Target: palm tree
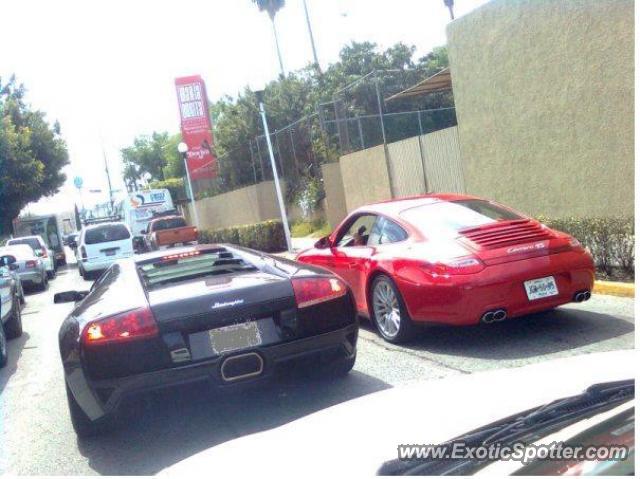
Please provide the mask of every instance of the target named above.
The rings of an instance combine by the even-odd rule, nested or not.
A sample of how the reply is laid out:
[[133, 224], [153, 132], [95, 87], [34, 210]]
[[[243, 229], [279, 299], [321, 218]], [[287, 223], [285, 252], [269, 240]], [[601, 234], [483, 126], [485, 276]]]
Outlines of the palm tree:
[[265, 11], [268, 13], [272, 23], [273, 30], [276, 46], [279, 62], [282, 77], [285, 77], [285, 72], [279, 45], [277, 33], [275, 25], [275, 15], [280, 9], [284, 7], [285, 0], [252, 0], [258, 7], [260, 11]]
[[454, 15], [453, 10], [454, 0], [444, 0], [444, 3], [445, 5], [449, 10], [451, 20], [455, 19], [454, 18]]

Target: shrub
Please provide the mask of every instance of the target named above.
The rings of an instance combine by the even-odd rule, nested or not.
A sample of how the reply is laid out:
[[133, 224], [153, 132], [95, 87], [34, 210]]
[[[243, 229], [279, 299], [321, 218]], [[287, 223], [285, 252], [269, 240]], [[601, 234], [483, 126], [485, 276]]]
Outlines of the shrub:
[[266, 252], [276, 252], [285, 251], [287, 248], [283, 225], [281, 221], [266, 221], [264, 222], [247, 225], [234, 226], [220, 229], [208, 229], [200, 230], [199, 235], [199, 242], [204, 243], [227, 243], [234, 244]]
[[291, 226], [291, 233], [292, 237], [305, 237], [309, 236], [318, 237], [326, 236], [331, 233], [331, 229], [325, 219], [320, 218], [312, 221], [305, 221], [303, 220], [294, 222]]
[[610, 277], [615, 267], [621, 268], [626, 274], [633, 275], [634, 271], [635, 251], [634, 246], [635, 242], [634, 217], [618, 217], [604, 218], [600, 217], [588, 218], [578, 218], [574, 217], [557, 219], [543, 217], [537, 218], [551, 228], [568, 233], [581, 242], [592, 254], [597, 268]]

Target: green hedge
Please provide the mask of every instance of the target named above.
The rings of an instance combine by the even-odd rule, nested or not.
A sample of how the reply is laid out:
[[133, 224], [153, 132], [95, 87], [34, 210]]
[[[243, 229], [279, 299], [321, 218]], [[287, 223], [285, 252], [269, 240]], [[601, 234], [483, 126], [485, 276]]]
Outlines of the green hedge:
[[634, 217], [588, 218], [578, 218], [574, 217], [558, 219], [541, 217], [537, 218], [551, 228], [568, 233], [580, 241], [591, 253], [598, 269], [610, 276], [615, 268], [619, 268], [629, 275], [634, 275], [635, 252], [634, 247], [635, 240]]
[[230, 243], [266, 252], [277, 252], [286, 251], [287, 248], [283, 225], [281, 221], [267, 221], [255, 224], [235, 226], [221, 229], [207, 229], [199, 231], [199, 243]]

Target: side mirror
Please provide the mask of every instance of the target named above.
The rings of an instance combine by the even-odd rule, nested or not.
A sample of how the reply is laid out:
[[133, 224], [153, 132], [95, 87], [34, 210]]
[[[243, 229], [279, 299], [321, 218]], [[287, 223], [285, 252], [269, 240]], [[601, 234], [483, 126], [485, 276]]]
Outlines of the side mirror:
[[331, 243], [328, 235], [324, 237], [320, 238], [314, 245], [315, 248], [320, 249], [325, 249], [331, 247]]
[[[15, 257], [11, 256], [4, 256], [0, 257], [0, 266], [8, 266], [13, 265], [16, 261]], [[17, 264], [16, 266], [15, 270], [16, 268], [17, 270]]]
[[74, 291], [67, 291], [54, 294], [54, 302], [55, 304], [80, 301], [86, 297], [89, 293], [89, 291], [78, 291], [72, 290]]
[[144, 235], [148, 233], [147, 232], [146, 229], [144, 229], [139, 232]]

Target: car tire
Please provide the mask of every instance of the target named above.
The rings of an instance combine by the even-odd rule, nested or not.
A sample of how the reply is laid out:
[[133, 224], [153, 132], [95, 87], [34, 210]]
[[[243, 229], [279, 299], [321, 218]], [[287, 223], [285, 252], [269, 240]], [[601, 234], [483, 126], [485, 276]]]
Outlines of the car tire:
[[7, 339], [2, 325], [0, 321], [0, 369], [7, 365], [8, 360]]
[[355, 364], [356, 358], [355, 354], [351, 357], [347, 358], [343, 358], [337, 361], [330, 365], [328, 371], [331, 375], [335, 377], [339, 377], [346, 376], [353, 368]]
[[47, 278], [48, 280], [52, 280], [55, 279], [56, 275], [56, 271], [55, 270], [53, 271], [47, 271]]
[[415, 336], [417, 327], [410, 317], [403, 299], [397, 287], [391, 278], [385, 275], [379, 275], [373, 279], [369, 296], [370, 315], [373, 323], [378, 332], [383, 339], [391, 343], [398, 344], [408, 341]]
[[7, 339], [14, 339], [19, 337], [22, 335], [23, 331], [22, 327], [21, 310], [19, 302], [14, 300], [11, 314], [10, 319], [6, 322], [5, 327], [5, 334]]
[[92, 421], [84, 412], [73, 396], [73, 394], [67, 384], [65, 385], [68, 403], [69, 412], [72, 425], [78, 437], [90, 437], [102, 434], [108, 431], [110, 426], [109, 422], [110, 416], [104, 417], [97, 421]]
[[40, 284], [38, 289], [42, 292], [46, 291], [48, 287], [48, 278], [47, 274], [43, 274], [43, 276]]

